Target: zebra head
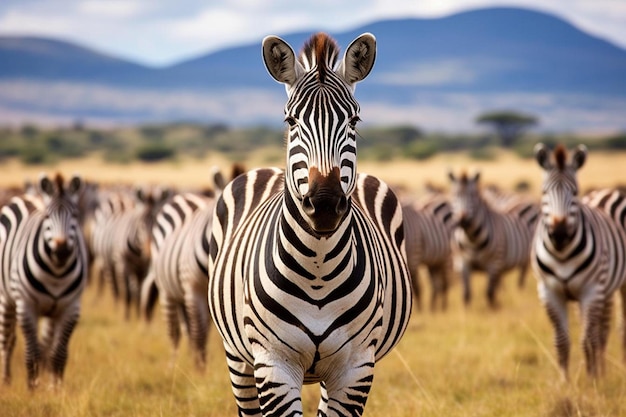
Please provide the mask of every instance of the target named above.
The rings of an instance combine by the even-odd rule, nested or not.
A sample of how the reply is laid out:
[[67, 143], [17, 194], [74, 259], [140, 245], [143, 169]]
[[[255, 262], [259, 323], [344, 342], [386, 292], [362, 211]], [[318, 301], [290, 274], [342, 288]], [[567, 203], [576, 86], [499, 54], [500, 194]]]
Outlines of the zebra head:
[[349, 45], [341, 61], [337, 63], [339, 50], [334, 40], [324, 33], [317, 33], [306, 44], [297, 60], [293, 50], [286, 42], [276, 36], [268, 36], [263, 40], [262, 53], [267, 70], [275, 80], [285, 85], [288, 98], [285, 109], [287, 153], [286, 186], [288, 194], [294, 198], [300, 214], [314, 231], [321, 234], [333, 233], [348, 213], [350, 195], [356, 187], [356, 124], [359, 120], [359, 106], [353, 95], [356, 83], [366, 78], [374, 64], [376, 52], [376, 41], [372, 34], [367, 33], [360, 36]]
[[45, 206], [44, 217], [42, 224], [43, 237], [44, 243], [53, 261], [59, 265], [63, 265], [76, 250], [80, 243], [82, 232], [79, 225], [78, 203], [83, 186], [83, 182], [79, 176], [73, 176], [70, 180], [66, 189], [64, 185], [64, 180], [61, 174], [57, 174], [55, 178], [51, 180], [47, 175], [42, 174], [37, 185], [37, 190], [41, 196]]
[[464, 229], [469, 227], [476, 216], [477, 209], [480, 204], [480, 191], [479, 186], [480, 172], [476, 172], [471, 176], [464, 172], [457, 177], [452, 171], [448, 171], [448, 175], [451, 185], [452, 206], [454, 222]]
[[578, 196], [578, 185], [576, 173], [584, 164], [588, 149], [583, 145], [579, 145], [573, 153], [569, 162], [566, 148], [560, 144], [554, 149], [552, 161], [549, 149], [543, 143], [538, 143], [534, 149], [535, 157], [540, 167], [544, 170], [542, 186], [542, 197], [541, 201], [542, 211], [542, 221], [548, 233], [549, 238], [556, 249], [561, 251], [571, 240], [577, 231], [580, 221], [580, 208]]

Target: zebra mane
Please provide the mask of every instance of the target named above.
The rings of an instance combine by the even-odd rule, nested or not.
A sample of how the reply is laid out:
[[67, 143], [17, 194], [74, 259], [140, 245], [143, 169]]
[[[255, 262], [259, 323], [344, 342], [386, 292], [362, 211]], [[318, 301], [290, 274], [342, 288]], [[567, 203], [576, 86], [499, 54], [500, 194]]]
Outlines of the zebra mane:
[[305, 44], [300, 55], [299, 61], [308, 71], [317, 65], [318, 78], [320, 83], [324, 83], [328, 71], [333, 69], [338, 58], [339, 48], [335, 40], [325, 33], [320, 32], [313, 35]]
[[561, 171], [565, 169], [567, 157], [567, 150], [563, 144], [559, 144], [555, 147], [554, 152], [554, 156], [557, 167]]
[[58, 193], [61, 198], [64, 194], [64, 188], [63, 183], [64, 185], [64, 180], [63, 175], [59, 172], [58, 171], [55, 177], [55, 181]]

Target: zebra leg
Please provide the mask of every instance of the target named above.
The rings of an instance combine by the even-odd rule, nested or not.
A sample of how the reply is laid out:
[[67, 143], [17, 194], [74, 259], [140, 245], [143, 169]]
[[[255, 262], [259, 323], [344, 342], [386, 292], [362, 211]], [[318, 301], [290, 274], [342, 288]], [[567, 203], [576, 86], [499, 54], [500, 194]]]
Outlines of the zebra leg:
[[40, 333], [40, 343], [39, 343], [41, 359], [41, 365], [42, 369], [50, 369], [50, 365], [49, 356], [55, 329], [54, 322], [51, 318], [47, 317], [43, 317], [40, 321], [41, 330]]
[[16, 340], [15, 326], [16, 322], [16, 312], [15, 305], [9, 302], [2, 297], [0, 301], [0, 353], [2, 362], [3, 376], [3, 383], [7, 385], [11, 383], [11, 378], [10, 363]]
[[587, 374], [593, 377], [597, 377], [601, 374], [603, 366], [603, 359], [601, 346], [602, 342], [603, 325], [602, 321], [604, 316], [605, 300], [593, 296], [581, 299], [580, 304], [581, 314], [583, 325], [583, 329], [581, 341], [585, 357]]
[[493, 309], [498, 307], [496, 298], [496, 294], [500, 284], [501, 278], [501, 273], [488, 272], [488, 280], [487, 291], [486, 293], [489, 305], [489, 307]]
[[600, 368], [599, 370], [601, 375], [603, 375], [605, 371], [604, 365], [604, 359], [610, 331], [611, 319], [613, 307], [613, 297], [607, 297], [602, 310], [602, 314], [600, 326], [600, 363], [599, 361]]
[[67, 308], [59, 317], [55, 318], [54, 331], [52, 342], [49, 349], [49, 368], [52, 374], [53, 379], [52, 383], [54, 387], [58, 387], [62, 382], [65, 367], [67, 362], [69, 341], [72, 334], [79, 319], [80, 313], [80, 305], [76, 302]]
[[304, 372], [297, 361], [292, 361], [277, 351], [269, 351], [259, 346], [253, 346], [255, 360], [254, 367], [254, 374], [260, 407], [263, 416], [303, 416], [301, 390], [304, 378]]
[[185, 307], [189, 319], [187, 328], [189, 339], [194, 355], [194, 360], [196, 367], [200, 372], [204, 372], [206, 365], [206, 348], [208, 332], [208, 304], [206, 295], [207, 291], [206, 288], [203, 294], [193, 294], [185, 296]]
[[568, 370], [570, 346], [566, 300], [562, 295], [554, 293], [547, 289], [543, 283], [539, 283], [538, 288], [539, 296], [543, 303], [554, 330], [554, 344], [556, 348], [561, 374], [563, 380], [568, 380]]
[[169, 337], [172, 345], [172, 355], [170, 363], [170, 366], [174, 366], [176, 359], [181, 337], [180, 322], [179, 318], [178, 303], [174, 300], [164, 295], [161, 299], [161, 307], [165, 319]]
[[428, 266], [431, 284], [431, 293], [430, 308], [431, 312], [437, 311], [437, 305], [440, 304], [441, 310], [445, 311], [447, 307], [447, 277], [445, 271], [445, 265]]
[[325, 408], [318, 409], [318, 416], [358, 416], [362, 415], [371, 387], [373, 381], [375, 360], [373, 351], [369, 358], [364, 358], [364, 362], [354, 364], [339, 375], [334, 378], [325, 381], [325, 387], [327, 399]]
[[254, 368], [235, 354], [231, 353], [228, 346], [224, 345], [226, 354], [227, 363], [229, 370], [232, 390], [238, 409], [238, 416], [254, 416], [261, 417], [261, 411], [258, 392], [255, 383]]
[[148, 275], [143, 282], [141, 287], [140, 296], [140, 306], [141, 314], [146, 321], [150, 323], [152, 319], [155, 305], [158, 299], [158, 288], [156, 284], [154, 271], [151, 268]]
[[17, 319], [24, 336], [25, 344], [25, 359], [27, 374], [27, 380], [28, 388], [32, 390], [38, 385], [39, 367], [41, 359], [37, 331], [37, 315], [27, 307], [22, 301], [18, 301], [17, 306]]
[[326, 412], [328, 408], [328, 400], [329, 402], [328, 394], [325, 383], [322, 381], [320, 384], [320, 401], [318, 407], [317, 417], [326, 417]]

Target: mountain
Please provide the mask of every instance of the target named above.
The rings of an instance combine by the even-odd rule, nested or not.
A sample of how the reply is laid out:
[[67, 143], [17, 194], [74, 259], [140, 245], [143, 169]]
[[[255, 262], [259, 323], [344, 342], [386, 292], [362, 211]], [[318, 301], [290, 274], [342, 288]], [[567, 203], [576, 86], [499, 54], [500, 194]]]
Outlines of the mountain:
[[[546, 129], [626, 129], [626, 51], [604, 40], [591, 36], [556, 16], [525, 9], [511, 8], [489, 8], [465, 12], [438, 19], [408, 19], [382, 20], [344, 32], [331, 34], [343, 49], [362, 32], [372, 32], [377, 38], [377, 59], [372, 75], [358, 86], [356, 94], [367, 120], [376, 123], [409, 123], [432, 129], [471, 129], [475, 116], [481, 112], [502, 107], [538, 114]], [[16, 118], [34, 115], [116, 121], [165, 121], [183, 119], [226, 122], [231, 124], [280, 123], [285, 91], [266, 73], [261, 57], [260, 42], [222, 50], [164, 68], [146, 67], [68, 43], [44, 39], [0, 37], [0, 122], [4, 113]], [[279, 34], [297, 51], [313, 31]]]

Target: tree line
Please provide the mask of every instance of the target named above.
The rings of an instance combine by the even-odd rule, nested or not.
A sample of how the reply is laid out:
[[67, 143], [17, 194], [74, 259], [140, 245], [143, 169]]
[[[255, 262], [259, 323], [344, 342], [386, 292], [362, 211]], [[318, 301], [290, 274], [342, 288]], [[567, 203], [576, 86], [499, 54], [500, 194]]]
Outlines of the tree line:
[[[106, 129], [89, 127], [79, 122], [70, 127], [43, 128], [32, 125], [25, 125], [19, 128], [0, 128], [0, 159], [16, 157], [26, 164], [43, 164], [54, 163], [67, 158], [80, 158], [96, 154], [108, 162], [125, 163], [136, 161], [153, 162], [173, 160], [180, 157], [203, 158], [212, 152], [218, 152], [234, 160], [243, 160], [260, 150], [266, 150], [271, 163], [283, 161], [284, 133], [283, 128], [263, 126], [236, 128], [221, 124], [206, 125], [194, 123], [157, 124]], [[480, 133], [460, 134], [425, 132], [417, 127], [408, 125], [358, 127], [359, 158], [367, 160], [384, 161], [402, 158], [423, 160], [440, 153], [453, 152], [468, 152], [474, 159], [491, 159], [499, 148], [508, 148], [524, 157], [531, 157], [534, 144], [540, 141], [549, 145], [560, 142], [569, 145], [584, 143], [592, 149], [626, 150], [626, 132], [599, 138], [593, 138], [562, 134], [541, 134], [529, 132], [530, 128], [538, 124], [538, 118], [513, 112], [490, 112], [477, 117], [476, 122], [491, 127]]]

